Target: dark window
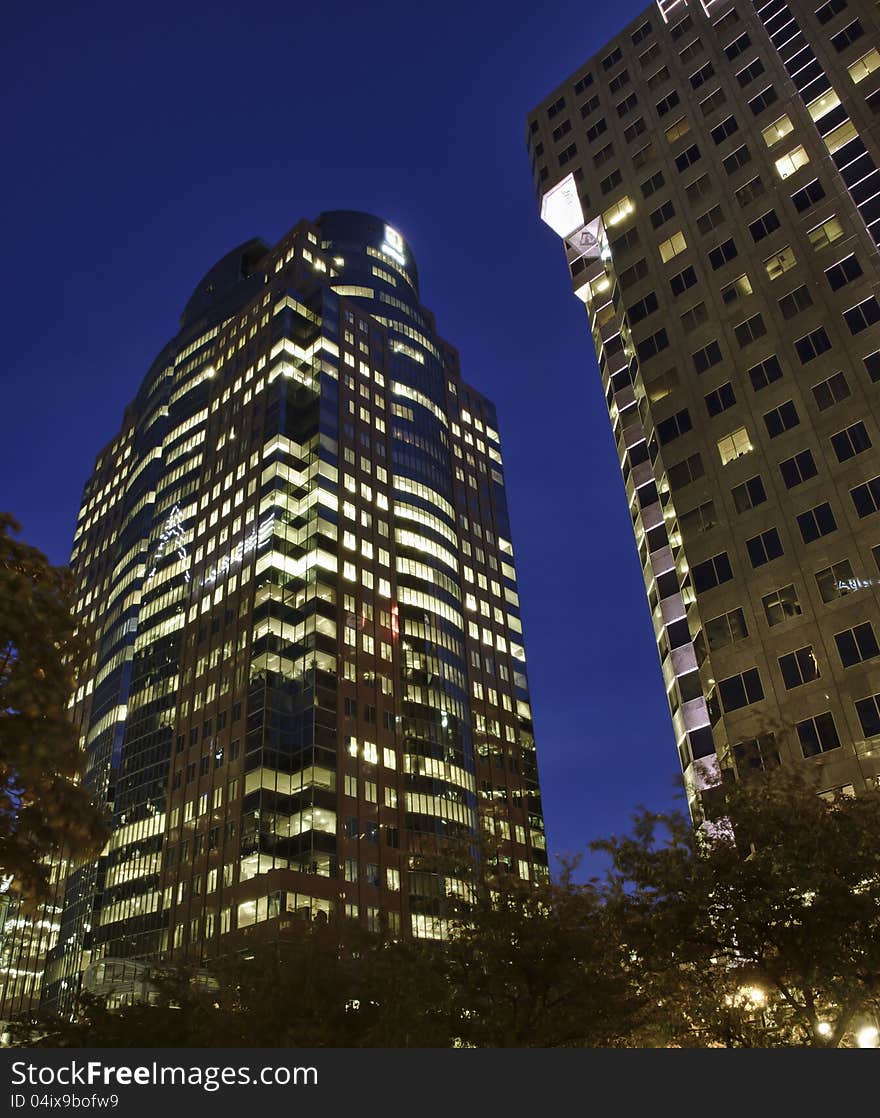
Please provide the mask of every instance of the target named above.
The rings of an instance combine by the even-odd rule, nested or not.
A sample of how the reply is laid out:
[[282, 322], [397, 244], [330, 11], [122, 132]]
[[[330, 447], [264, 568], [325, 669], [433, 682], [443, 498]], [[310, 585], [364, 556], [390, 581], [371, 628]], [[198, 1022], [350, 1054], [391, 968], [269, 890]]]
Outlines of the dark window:
[[700, 454], [696, 453], [681, 461], [669, 467], [667, 472], [670, 488], [674, 493], [704, 475], [704, 470]]
[[648, 273], [647, 260], [644, 257], [620, 273], [618, 277], [618, 283], [623, 288], [627, 287], [645, 277]]
[[852, 592], [852, 584], [854, 577], [852, 567], [848, 559], [843, 559], [815, 573], [815, 579], [823, 602], [828, 603]]
[[640, 188], [644, 198], [648, 198], [665, 184], [664, 175], [660, 172], [658, 172], [640, 184]]
[[806, 285], [801, 285], [777, 301], [783, 318], [789, 320], [814, 304], [812, 298]]
[[673, 40], [677, 40], [694, 26], [691, 16], [687, 15], [680, 22], [670, 29], [670, 34]]
[[787, 401], [778, 407], [765, 414], [763, 418], [770, 437], [774, 438], [799, 424], [799, 417], [793, 401]]
[[697, 218], [697, 225], [700, 232], [705, 235], [722, 223], [724, 219], [724, 215], [720, 205], [716, 205], [708, 211]]
[[652, 31], [652, 26], [650, 21], [645, 21], [636, 31], [631, 34], [631, 42], [635, 45], [642, 41]]
[[619, 117], [623, 117], [638, 105], [638, 98], [635, 93], [631, 93], [622, 101], [616, 105], [616, 111]]
[[751, 41], [747, 32], [744, 32], [735, 39], [724, 48], [724, 52], [728, 60], [732, 61], [746, 50], [751, 45]]
[[594, 79], [592, 73], [587, 73], [575, 83], [574, 90], [576, 94], [580, 94], [593, 83]]
[[856, 335], [880, 319], [880, 304], [875, 296], [871, 296], [844, 313], [844, 318], [852, 335]]
[[731, 490], [733, 500], [738, 513], [743, 513], [767, 500], [766, 492], [761, 477], [758, 475], [738, 485]]
[[600, 104], [600, 99], [598, 94], [591, 97], [580, 106], [580, 112], [583, 118], [585, 118], [598, 108]]
[[691, 355], [694, 367], [697, 373], [701, 374], [711, 367], [722, 361], [722, 353], [717, 340], [714, 340], [706, 346]]
[[830, 711], [796, 723], [796, 727], [804, 758], [809, 757], [839, 747], [840, 743], [833, 717]]
[[818, 179], [808, 184], [804, 187], [796, 192], [791, 196], [793, 204], [799, 213], [805, 212], [817, 202], [825, 197], [825, 191]]
[[612, 174], [600, 181], [600, 191], [605, 194], [609, 192], [622, 182], [622, 176], [620, 170], [616, 169]]
[[708, 255], [709, 262], [714, 270], [716, 270], [737, 256], [737, 249], [733, 239], [729, 239], [711, 250]]
[[710, 417], [716, 416], [736, 404], [736, 398], [732, 384], [727, 382], [715, 390], [709, 393], [704, 397], [708, 413]]
[[726, 96], [723, 90], [719, 87], [714, 90], [711, 94], [700, 103], [700, 107], [702, 114], [706, 117], [712, 114], [715, 110], [726, 102]]
[[714, 75], [714, 68], [711, 62], [707, 62], [699, 69], [690, 76], [690, 83], [693, 89], [699, 89], [708, 79]]
[[692, 425], [688, 409], [684, 409], [660, 422], [656, 426], [656, 433], [661, 445], [666, 445], [691, 429]]
[[586, 130], [586, 134], [588, 142], [592, 143], [607, 130], [607, 124], [605, 118], [599, 118], [591, 127]]
[[565, 106], [565, 102], [564, 97], [561, 97], [547, 108], [547, 114], [549, 119], [553, 119]]
[[746, 545], [750, 560], [753, 568], [757, 568], [783, 555], [784, 551], [776, 528], [771, 528], [750, 539], [746, 540]]
[[880, 351], [876, 351], [863, 358], [863, 363], [870, 378], [875, 383], [880, 381]]
[[880, 693], [855, 702], [855, 708], [865, 737], [869, 738], [880, 734]]
[[855, 19], [841, 31], [831, 37], [831, 42], [837, 51], [841, 52], [864, 35], [864, 30], [859, 19]]
[[729, 612], [707, 621], [704, 627], [704, 631], [709, 650], [714, 651], [749, 636], [744, 614], [740, 607]]
[[670, 79], [670, 73], [667, 66], [663, 66], [647, 78], [647, 83], [650, 89], [655, 89]]
[[825, 502], [797, 516], [797, 521], [804, 542], [809, 543], [833, 532], [837, 527], [833, 512], [829, 503]]
[[859, 421], [845, 429], [831, 436], [831, 442], [839, 462], [844, 462], [871, 448], [872, 443], [863, 421]]
[[723, 552], [701, 563], [696, 564], [691, 571], [694, 587], [697, 593], [701, 593], [734, 578], [727, 552]]
[[[753, 115], [758, 115], [768, 107], [778, 100], [778, 94], [772, 85], [767, 87], [749, 101], [748, 103]], [[760, 68], [757, 73], [763, 72], [763, 67], [759, 62]]]
[[688, 309], [679, 317], [685, 332], [691, 332], [699, 326], [707, 321], [709, 317], [709, 313], [705, 303], [701, 302]]
[[780, 471], [784, 482], [787, 488], [791, 489], [817, 475], [817, 468], [810, 450], [806, 449], [779, 464]]
[[667, 221], [675, 215], [674, 204], [670, 201], [668, 201], [650, 213], [650, 220], [653, 228], [658, 229]]
[[759, 673], [755, 667], [742, 673], [719, 681], [718, 690], [725, 713], [729, 713], [745, 706], [763, 700], [764, 694]]
[[731, 135], [738, 131], [738, 125], [735, 117], [731, 115], [711, 130], [710, 134], [715, 144], [718, 145]]
[[723, 167], [728, 174], [732, 174], [745, 165], [751, 160], [751, 154], [747, 145], [743, 145], [722, 160]]
[[802, 364], [808, 363], [816, 357], [827, 351], [832, 347], [824, 327], [820, 327], [794, 342], [796, 351]]
[[766, 327], [763, 320], [762, 315], [759, 313], [734, 327], [735, 337], [741, 349], [766, 334]]
[[777, 658], [785, 687], [790, 690], [819, 678], [820, 673], [812, 646], [806, 646]]
[[611, 93], [617, 92], [630, 82], [630, 76], [627, 69], [623, 69], [614, 77], [609, 80], [608, 87]]
[[880, 650], [871, 623], [866, 622], [834, 635], [842, 665], [846, 668], [875, 657], [880, 654]]
[[658, 353], [668, 347], [669, 343], [667, 333], [665, 329], [661, 330], [645, 339], [636, 346], [636, 351], [640, 362], [647, 361]]
[[690, 202], [695, 204], [700, 198], [709, 194], [713, 189], [712, 184], [707, 174], [703, 174], [686, 186], [685, 190], [687, 197]]
[[671, 109], [679, 104], [680, 100], [678, 92], [673, 89], [669, 94], [656, 104], [657, 114], [661, 117], [667, 114]]
[[[678, 519], [680, 529], [685, 538], [712, 529], [718, 522], [714, 502], [710, 500], [701, 504], [694, 509], [681, 514]], [[639, 495], [642, 490], [638, 490]]]
[[[559, 126], [553, 130], [552, 137], [555, 143], [562, 139], [564, 135], [571, 131], [571, 121], [567, 119]], [[538, 153], [536, 148], [536, 155]]]
[[840, 261], [825, 271], [826, 278], [832, 290], [836, 291], [863, 274], [862, 268], [856, 256], [853, 254]]
[[702, 157], [698, 145], [693, 144], [675, 158], [675, 163], [678, 171], [682, 172], [695, 163]]
[[694, 267], [690, 266], [681, 272], [671, 277], [669, 283], [673, 295], [677, 296], [683, 293], [684, 291], [697, 283], [697, 277]]
[[770, 210], [749, 225], [749, 230], [753, 239], [756, 243], [780, 227], [780, 222], [775, 210]]
[[873, 479], [854, 488], [850, 492], [858, 517], [863, 518], [876, 512], [880, 506], [880, 476]]
[[640, 241], [638, 230], [636, 227], [628, 230], [609, 243], [613, 255], [618, 256], [638, 245]]
[[782, 377], [782, 371], [777, 357], [773, 355], [748, 370], [753, 389], [757, 392]]
[[625, 130], [624, 135], [627, 142], [631, 142], [640, 135], [645, 132], [646, 128], [643, 118], [640, 117], [628, 126]]
[[697, 55], [701, 55], [703, 50], [702, 39], [698, 38], [690, 41], [687, 47], [683, 47], [679, 52], [679, 59], [682, 64], [687, 63], [693, 58], [697, 58]]
[[844, 373], [840, 372], [813, 386], [812, 391], [818, 407], [820, 411], [826, 410], [838, 402], [850, 396], [850, 389]]
[[558, 161], [561, 168], [577, 155], [577, 148], [575, 144], [571, 144], [559, 154]]
[[802, 611], [794, 585], [790, 584], [772, 592], [761, 599], [768, 625], [771, 627], [801, 615]]
[[846, 0], [828, 0], [830, 1], [816, 10], [815, 14], [820, 24], [825, 25], [837, 14], [846, 9], [847, 5]]
[[758, 76], [764, 72], [764, 65], [760, 58], [755, 58], [745, 67], [736, 73], [736, 78], [739, 85], [743, 88]]
[[641, 299], [626, 308], [626, 313], [632, 326], [642, 320], [657, 310], [658, 306], [657, 296], [654, 292], [650, 292]]
[[602, 69], [606, 71], [610, 69], [616, 62], [620, 61], [622, 54], [621, 47], [615, 47], [612, 51], [601, 60]]

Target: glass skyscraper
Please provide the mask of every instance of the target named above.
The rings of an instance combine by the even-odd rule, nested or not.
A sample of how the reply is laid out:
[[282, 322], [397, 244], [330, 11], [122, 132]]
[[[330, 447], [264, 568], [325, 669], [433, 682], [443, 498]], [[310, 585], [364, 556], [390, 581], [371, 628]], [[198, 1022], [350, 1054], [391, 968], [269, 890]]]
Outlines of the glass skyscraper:
[[[67, 1011], [84, 978], [92, 989], [132, 988], [143, 960], [185, 960], [198, 964], [263, 937], [295, 936], [299, 920], [354, 920], [395, 934], [443, 938], [445, 892], [456, 885], [423, 868], [419, 857], [447, 838], [470, 840], [478, 831], [480, 802], [491, 806], [503, 868], [528, 880], [548, 873], [515, 568], [495, 408], [461, 378], [457, 353], [437, 332], [432, 314], [420, 304], [416, 264], [405, 238], [381, 219], [357, 212], [330, 212], [301, 222], [274, 247], [255, 239], [228, 253], [206, 274], [184, 309], [179, 330], [158, 355], [85, 488], [71, 560], [78, 584], [77, 614], [97, 635], [71, 710], [88, 758], [87, 780], [112, 808], [112, 837], [98, 862], [67, 867], [42, 985], [43, 1006]], [[41, 967], [32, 959], [29, 992], [7, 980], [6, 1015], [34, 997]]]
[[876, 4], [856, 0], [658, 0], [605, 45], [528, 116], [527, 143], [541, 215], [562, 239], [575, 295], [585, 303], [635, 534], [681, 763], [693, 812], [699, 818], [701, 793], [717, 785], [723, 774], [782, 764], [815, 767], [820, 789], [852, 793], [880, 782], [880, 313], [880, 26]]

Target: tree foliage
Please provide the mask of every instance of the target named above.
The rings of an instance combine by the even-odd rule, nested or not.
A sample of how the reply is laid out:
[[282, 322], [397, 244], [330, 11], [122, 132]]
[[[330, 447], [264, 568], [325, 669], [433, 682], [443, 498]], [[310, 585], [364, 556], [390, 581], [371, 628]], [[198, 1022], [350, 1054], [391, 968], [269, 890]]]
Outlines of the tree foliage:
[[678, 1045], [769, 1046], [791, 1045], [829, 1047], [852, 1044], [856, 1030], [872, 1023], [880, 1009], [880, 795], [823, 799], [803, 776], [781, 772], [726, 787], [717, 817], [697, 833], [682, 815], [641, 812], [630, 835], [593, 844], [610, 855], [613, 865], [604, 892], [614, 920], [639, 966], [645, 991], [660, 1005], [665, 1042]]
[[186, 970], [159, 972], [154, 983], [157, 1004], [108, 1011], [101, 1001], [86, 996], [77, 1022], [43, 1025], [45, 1045], [259, 1047], [704, 1047], [849, 1046], [880, 1010], [880, 796], [824, 800], [805, 781], [782, 773], [722, 789], [719, 815], [698, 833], [681, 813], [639, 813], [629, 834], [595, 842], [611, 859], [605, 879], [577, 882], [575, 865], [564, 866], [557, 879], [527, 882], [507, 871], [502, 842], [481, 844], [478, 874], [466, 876], [472, 852], [445, 855], [445, 880], [453, 886], [437, 910], [448, 922], [450, 937], [441, 943], [392, 938], [351, 924], [302, 924], [285, 942], [262, 944], [210, 964], [211, 980]]
[[67, 707], [75, 681], [74, 667], [84, 656], [84, 645], [72, 615], [72, 581], [68, 569], [50, 566], [44, 554], [10, 535], [21, 530], [9, 514], [0, 514], [0, 871], [15, 892], [30, 898], [46, 895], [48, 872], [46, 857], [56, 853], [77, 858], [98, 851], [106, 835], [103, 815], [81, 782], [84, 760]]

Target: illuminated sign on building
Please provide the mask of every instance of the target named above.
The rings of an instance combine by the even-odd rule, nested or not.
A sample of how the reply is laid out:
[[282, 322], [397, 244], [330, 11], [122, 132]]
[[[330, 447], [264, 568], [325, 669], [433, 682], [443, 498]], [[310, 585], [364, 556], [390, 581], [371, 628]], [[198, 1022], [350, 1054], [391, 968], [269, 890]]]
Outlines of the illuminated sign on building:
[[[159, 564], [168, 549], [175, 546], [175, 540], [178, 557], [186, 562], [188, 555], [184, 542], [185, 533], [183, 527], [183, 519], [179, 505], [175, 504], [171, 511], [162, 528], [152, 564], [146, 576], [146, 582], [155, 576]], [[190, 581], [190, 573], [186, 570], [185, 575], [186, 582]]]
[[400, 233], [392, 227], [386, 224], [384, 228], [384, 240], [380, 250], [402, 265], [406, 265], [406, 258], [404, 240]]
[[541, 219], [547, 224], [561, 237], [566, 237], [573, 233], [584, 225], [584, 216], [573, 174], [569, 174], [559, 183], [544, 194], [541, 207]]
[[202, 578], [199, 583], [200, 588], [209, 587], [240, 564], [247, 554], [264, 546], [271, 537], [276, 514], [272, 512], [260, 525], [252, 530], [232, 551], [221, 558], [215, 567], [211, 568]]

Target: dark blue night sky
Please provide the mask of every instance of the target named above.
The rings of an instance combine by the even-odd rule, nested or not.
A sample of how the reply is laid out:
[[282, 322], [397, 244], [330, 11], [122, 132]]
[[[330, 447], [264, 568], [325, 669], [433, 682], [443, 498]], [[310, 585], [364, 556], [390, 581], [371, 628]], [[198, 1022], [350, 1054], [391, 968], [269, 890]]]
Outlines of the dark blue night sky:
[[254, 235], [275, 241], [300, 218], [336, 208], [371, 210], [402, 230], [416, 253], [424, 303], [435, 312], [439, 331], [459, 348], [465, 377], [497, 403], [518, 569], [550, 852], [581, 851], [591, 838], [624, 830], [637, 803], [660, 809], [674, 802], [677, 758], [625, 497], [583, 306], [572, 296], [559, 239], [539, 221], [524, 143], [526, 113], [646, 5], [629, 0], [613, 5], [569, 1], [518, 6], [483, 0], [449, 0], [441, 6], [393, 3], [315, 5], [199, 3], [10, 5], [5, 15], [0, 74], [4, 107], [3, 244], [3, 487], [0, 503], [22, 522], [25, 537], [58, 562], [67, 561], [81, 489], [97, 452], [113, 435], [149, 364], [170, 334], [194, 285], [221, 254]]

